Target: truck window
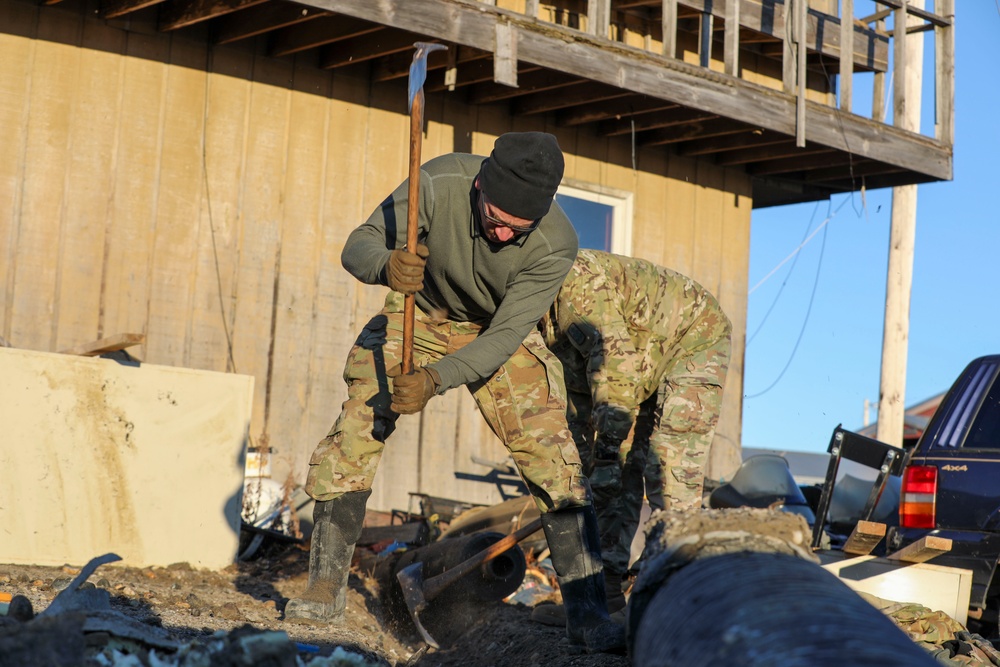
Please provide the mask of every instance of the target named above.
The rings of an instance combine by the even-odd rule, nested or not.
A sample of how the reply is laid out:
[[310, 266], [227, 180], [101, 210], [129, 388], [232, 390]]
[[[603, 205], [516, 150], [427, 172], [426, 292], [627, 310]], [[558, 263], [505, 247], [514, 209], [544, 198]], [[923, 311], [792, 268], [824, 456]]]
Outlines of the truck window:
[[968, 435], [964, 444], [964, 448], [985, 449], [1000, 449], [1000, 383], [994, 383], [973, 422]]
[[[949, 393], [944, 402], [939, 408], [934, 421], [941, 418], [941, 424], [933, 438], [932, 448], [959, 448], [966, 439], [970, 422], [975, 416], [978, 420], [979, 408], [983, 397], [992, 386], [997, 373], [998, 364], [995, 359], [978, 363], [973, 362]], [[995, 397], [993, 407], [985, 411], [996, 414]]]

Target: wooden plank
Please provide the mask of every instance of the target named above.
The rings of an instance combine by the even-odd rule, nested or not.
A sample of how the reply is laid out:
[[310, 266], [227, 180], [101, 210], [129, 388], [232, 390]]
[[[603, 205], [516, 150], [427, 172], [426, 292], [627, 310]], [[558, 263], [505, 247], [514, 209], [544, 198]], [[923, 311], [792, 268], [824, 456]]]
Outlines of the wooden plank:
[[692, 157], [773, 144], [785, 142], [789, 140], [787, 136], [766, 132], [760, 129], [746, 128], [745, 132], [722, 136], [702, 141], [696, 141], [676, 147], [677, 154]]
[[911, 15], [924, 20], [937, 27], [947, 27], [952, 25], [953, 14], [940, 10], [940, 14], [933, 13], [918, 6], [908, 5], [906, 0], [875, 0], [879, 3], [895, 10], [904, 9]]
[[896, 560], [911, 563], [923, 563], [941, 554], [949, 552], [953, 545], [951, 539], [928, 535], [902, 549], [888, 555], [888, 560]]
[[640, 139], [643, 146], [654, 146], [677, 143], [698, 139], [730, 135], [744, 132], [743, 125], [726, 119], [713, 117], [702, 120], [691, 121], [685, 124], [644, 133]]
[[[767, 129], [792, 135], [794, 131], [794, 99], [780, 92], [674, 60], [662, 59], [643, 51], [622, 45], [611, 51], [604, 45], [593, 44], [578, 33], [569, 43], [551, 25], [540, 31], [522, 18], [519, 34], [519, 60], [557, 68], [562, 71], [626, 90], [642, 90], [654, 97], [704, 110]], [[949, 149], [939, 142], [807, 101], [806, 115], [811, 140], [841, 150], [856, 150], [866, 156], [937, 178], [952, 178], [952, 158]], [[460, 5], [445, 4], [431, 0], [406, 0], [405, 9], [395, 0], [375, 4], [361, 0], [309, 0], [306, 4], [349, 14], [386, 25], [393, 25], [442, 40], [470, 46], [489, 42], [498, 15], [508, 16], [503, 10], [487, 13]], [[519, 21], [519, 14], [509, 13], [509, 20]]]
[[99, 340], [74, 346], [60, 351], [60, 353], [65, 354], [83, 356], [96, 356], [104, 353], [118, 351], [137, 345], [143, 344], [145, 340], [145, 334], [128, 333], [105, 337]]
[[739, 76], [739, 71], [740, 6], [740, 0], [726, 0], [725, 7], [724, 62], [724, 72], [731, 76]]
[[611, 0], [588, 0], [587, 7], [587, 32], [592, 35], [601, 39], [608, 39], [610, 27], [610, 8]]
[[330, 16], [329, 12], [319, 11], [313, 8], [279, 0], [268, 2], [245, 9], [234, 15], [228, 15], [217, 20], [215, 25], [214, 40], [216, 44], [226, 44], [285, 28], [323, 16]]
[[194, 368], [234, 372], [231, 335], [235, 304], [233, 299], [238, 262], [241, 216], [240, 206], [246, 144], [250, 139], [247, 123], [249, 104], [254, 89], [253, 76], [254, 55], [245, 49], [218, 49], [212, 51], [207, 92], [207, 113], [204, 134], [203, 182], [198, 190], [203, 202], [197, 224], [197, 252], [193, 259], [193, 305], [184, 353], [184, 365]]
[[159, 15], [158, 30], [166, 32], [188, 26], [263, 3], [268, 0], [173, 0], [164, 6]]
[[[636, 246], [637, 253], [644, 248], [650, 248], [640, 255], [689, 276], [693, 270], [697, 219], [696, 192], [699, 187], [696, 182], [696, 172], [698, 161], [669, 154], [665, 169], [656, 173], [666, 174], [666, 182], [659, 176], [650, 176], [647, 187], [655, 188], [652, 201], [658, 202], [649, 214], [651, 218], [642, 226], [651, 225], [656, 227], [655, 233]], [[645, 187], [638, 196], [648, 197]], [[649, 254], [656, 249], [661, 249], [657, 255]]]
[[539, 7], [540, 3], [539, 0], [526, 0], [525, 7], [525, 14], [528, 18], [533, 19], [537, 19], [539, 15]]
[[677, 109], [679, 105], [653, 98], [637, 95], [613, 99], [559, 112], [556, 123], [560, 127], [571, 127], [604, 120], [632, 117], [647, 113]]
[[740, 165], [765, 160], [772, 160], [791, 157], [799, 157], [811, 154], [828, 152], [829, 148], [811, 143], [806, 147], [801, 148], [795, 145], [793, 141], [790, 139], [784, 142], [778, 142], [765, 146], [758, 146], [729, 152], [716, 158], [716, 164], [728, 166]]
[[885, 535], [886, 531], [886, 525], [882, 523], [861, 520], [857, 523], [848, 539], [842, 547], [842, 551], [854, 555], [868, 555], [882, 539]]
[[[873, 79], [872, 120], [879, 123], [884, 123], [886, 115], [886, 76], [884, 72], [874, 72]], [[884, 19], [879, 19], [876, 24], [876, 30], [885, 31], [885, 23]]]
[[669, 58], [676, 58], [677, 40], [677, 0], [662, 0], [661, 9], [662, 54]]
[[67, 150], [69, 157], [62, 196], [64, 200], [58, 243], [59, 257], [55, 270], [57, 278], [52, 340], [56, 350], [77, 341], [102, 336], [100, 317], [103, 275], [97, 268], [105, 253], [106, 235], [115, 233], [109, 225], [111, 203], [108, 193], [113, 191], [118, 121], [122, 110], [118, 92], [121, 81], [121, 54], [125, 48], [125, 32], [109, 27], [104, 20], [81, 18], [80, 70], [75, 78], [78, 88], [65, 91], [72, 103]]
[[523, 97], [514, 102], [514, 116], [524, 116], [549, 112], [576, 106], [580, 104], [591, 104], [597, 102], [627, 97], [634, 93], [611, 86], [598, 84], [588, 81], [583, 81], [562, 88], [557, 96], [544, 92]]
[[[951, 25], [937, 29], [935, 33], [936, 63], [935, 71], [936, 113], [936, 122], [935, 137], [946, 145], [953, 145], [955, 136], [954, 117], [955, 91], [955, 51], [954, 28]], [[935, 7], [945, 18], [951, 20], [954, 15], [954, 0], [936, 0]]]
[[[907, 107], [906, 95], [907, 83], [907, 39], [898, 37], [893, 40], [893, 124], [900, 129], [913, 129], [909, 124], [911, 116]], [[894, 13], [894, 29], [899, 33], [898, 27], [906, 25], [907, 17], [907, 0], [903, 0], [900, 7]]]
[[790, 158], [782, 158], [770, 159], [750, 164], [746, 168], [747, 173], [753, 176], [760, 176], [808, 171], [812, 169], [825, 168], [837, 165], [849, 165], [854, 158], [849, 154], [824, 150]]
[[195, 568], [220, 569], [232, 564], [239, 538], [239, 506], [232, 501], [243, 480], [243, 466], [237, 454], [244, 445], [252, 378], [151, 365], [132, 366], [94, 359], [0, 349], [0, 419], [4, 425], [0, 454], [8, 480], [0, 490], [0, 519], [5, 537], [0, 543], [0, 561], [52, 565], [87, 562], [96, 553], [118, 552], [130, 567], [165, 566], [185, 560]]
[[324, 47], [320, 57], [320, 67], [326, 69], [335, 68], [364, 62], [384, 56], [402, 52], [412, 52], [415, 42], [427, 40], [425, 35], [409, 32], [381, 31], [373, 35], [366, 35], [362, 37], [355, 37], [335, 42]]
[[853, 52], [842, 45], [854, 43], [853, 36], [854, 25], [853, 20], [853, 0], [841, 0], [841, 4], [840, 57], [839, 76], [838, 81], [840, 89], [840, 110], [850, 113], [852, 109], [853, 79]]
[[627, 135], [634, 131], [638, 132], [676, 126], [716, 118], [717, 116], [697, 110], [685, 108], [680, 108], [675, 111], [671, 111], [667, 113], [652, 115], [647, 114], [636, 118], [599, 122], [597, 130], [603, 136], [616, 136]]
[[347, 16], [332, 16], [326, 11], [323, 16], [306, 24], [280, 29], [271, 38], [269, 54], [274, 57], [284, 56], [343, 40], [362, 36], [377, 39], [371, 35], [385, 31], [382, 27]]
[[720, 294], [722, 274], [722, 259], [721, 246], [723, 239], [723, 220], [726, 202], [729, 198], [723, 191], [726, 170], [705, 160], [698, 160], [696, 168], [695, 218], [696, 223], [693, 232], [693, 266], [689, 276], [693, 278], [714, 295]]
[[292, 63], [257, 55], [254, 62], [254, 83], [247, 120], [247, 135], [253, 138], [244, 144], [244, 171], [239, 213], [242, 223], [239, 229], [237, 278], [231, 299], [234, 305], [231, 331], [236, 372], [253, 375], [257, 378], [254, 389], [254, 412], [250, 434], [264, 443], [271, 435], [267, 428], [267, 393], [271, 367], [276, 303], [275, 292], [279, 289], [277, 267], [281, 260], [281, 242], [284, 198], [283, 185], [286, 180], [290, 93], [286, 83], [292, 78]]
[[156, 5], [164, 1], [162, 0], [105, 0], [101, 5], [101, 14], [102, 18], [107, 19], [118, 18], [130, 13]]
[[12, 301], [9, 307], [9, 341], [17, 347], [48, 351], [55, 349], [57, 295], [58, 287], [56, 268], [59, 262], [59, 239], [65, 204], [64, 190], [70, 162], [68, 150], [73, 113], [73, 96], [77, 92], [81, 52], [79, 45], [81, 27], [76, 13], [54, 11], [55, 16], [39, 17], [37, 32], [38, 45], [33, 56], [30, 73], [31, 81], [26, 102], [27, 122], [19, 126], [26, 137], [23, 156], [24, 164], [20, 209], [15, 212], [19, 235], [13, 262], [16, 271], [12, 290], [5, 296]]
[[[439, 71], [431, 72], [424, 88], [426, 94], [440, 92], [480, 84], [486, 84], [485, 88], [510, 92], [508, 88], [501, 88], [498, 84], [494, 84], [494, 69], [492, 61], [487, 58], [477, 58], [456, 69], [453, 80], [449, 81], [447, 76], [441, 78]], [[518, 64], [519, 78], [528, 73], [542, 70], [538, 65], [522, 63]], [[408, 55], [406, 51], [402, 55]]]
[[517, 39], [516, 28], [509, 23], [503, 22], [497, 22], [495, 27], [494, 52], [494, 82], [514, 88], [518, 88]]
[[[427, 68], [429, 72], [489, 58], [491, 54], [485, 51], [464, 47], [451, 47], [446, 51], [433, 51], [427, 54]], [[404, 52], [383, 58], [372, 66], [372, 79], [376, 81], [386, 81], [407, 77], [412, 60], [412, 54]]]
[[804, 36], [806, 32], [807, 8], [807, 0], [794, 0], [796, 27], [796, 120], [796, 145], [803, 148], [806, 143], [806, 98], [808, 83], [806, 71], [807, 60], [806, 43]]
[[155, 218], [147, 309], [148, 317], [146, 362], [177, 366], [184, 365], [185, 343], [189, 335], [195, 283], [191, 259], [197, 256], [198, 228], [192, 221], [200, 219], [203, 185], [202, 141], [204, 130], [206, 83], [206, 46], [192, 41], [175, 40], [171, 43], [165, 93], [161, 100], [162, 142], [160, 146], [161, 159], [157, 182]]
[[[280, 436], [282, 457], [286, 448], [284, 443], [314, 442], [308, 424], [301, 418], [306, 412], [312, 349], [317, 337], [329, 335], [326, 330], [317, 330], [313, 318], [321, 269], [323, 228], [325, 223], [323, 193], [326, 184], [328, 163], [337, 159], [326, 151], [333, 73], [318, 70], [307, 61], [295, 63], [287, 126], [296, 130], [288, 132], [285, 180], [281, 188], [285, 202], [282, 207], [280, 281], [276, 295], [272, 359], [270, 363], [267, 432]], [[303, 471], [302, 461], [293, 456], [287, 463], [291, 471]]]
[[[27, 146], [29, 133], [22, 131], [0, 142], [0, 200], [6, 203], [0, 210], [0, 286], [4, 291], [3, 305], [0, 309], [0, 336], [11, 345], [25, 341], [14, 340], [11, 331], [14, 307], [14, 299], [18, 270], [18, 251], [20, 234], [24, 179], [28, 161]], [[0, 23], [6, 27], [0, 34], [0, 60], [10, 72], [32, 72], [38, 47], [47, 45], [35, 39], [40, 11], [37, 7], [26, 3], [0, 3]], [[0, 76], [0, 128], [28, 128], [31, 91], [34, 76]]]
[[[357, 310], [359, 283], [341, 266], [341, 253], [348, 234], [369, 215], [364, 196], [364, 185], [369, 159], [379, 154], [378, 145], [373, 145], [371, 150], [357, 151], [359, 137], [366, 138], [372, 129], [369, 125], [369, 82], [361, 78], [333, 75], [331, 85], [331, 93], [326, 105], [322, 146], [325, 154], [322, 186], [316, 201], [321, 221], [317, 243], [317, 286], [312, 306], [313, 331], [310, 335], [309, 371], [302, 380], [306, 403], [301, 441], [287, 443], [283, 448], [290, 460], [290, 468], [302, 476], [314, 447], [330, 430], [347, 395], [342, 377], [347, 353], [365, 323], [375, 314], [375, 310]], [[346, 155], [358, 155], [354, 160], [336, 159]], [[400, 101], [398, 108], [402, 111], [404, 102]], [[369, 504], [378, 510], [384, 507]]]
[[[166, 91], [170, 40], [162, 35], [130, 33], [123, 62], [119, 96], [122, 109], [129, 109], [121, 117], [118, 126], [117, 150], [109, 225], [113, 232], [107, 235], [102, 272], [103, 278], [99, 335], [105, 332], [134, 331], [148, 333], [148, 306], [152, 281], [153, 251], [162, 152], [164, 96]], [[138, 357], [149, 358], [144, 345], [138, 352]]]
[[732, 341], [730, 361], [718, 424], [710, 451], [706, 473], [714, 479], [731, 479], [742, 461], [739, 448], [743, 403], [743, 373], [745, 358], [746, 320], [750, 238], [753, 202], [753, 180], [740, 169], [724, 169], [724, 193], [722, 222], [721, 255], [721, 285], [715, 295], [732, 325]]
[[[792, 22], [787, 12], [795, 10], [787, 3], [776, 3], [769, 0], [742, 0], [740, 10], [740, 22], [743, 27], [768, 36], [780, 42], [788, 41], [788, 27]], [[840, 18], [819, 12], [811, 12], [806, 17], [805, 41], [809, 51], [833, 58], [838, 57], [840, 48]], [[884, 70], [888, 65], [888, 39], [886, 35], [862, 26], [855, 26], [853, 52], [856, 64], [869, 69]], [[725, 9], [721, 3], [710, 0], [682, 0], [680, 4], [700, 12], [709, 12], [717, 18], [725, 18]]]
[[514, 76], [516, 87], [512, 89], [509, 85], [501, 82], [480, 84], [471, 89], [467, 96], [468, 103], [475, 105], [486, 104], [502, 101], [532, 93], [554, 90], [568, 86], [579, 84], [579, 80], [561, 73], [543, 69], [529, 68], [527, 72]]

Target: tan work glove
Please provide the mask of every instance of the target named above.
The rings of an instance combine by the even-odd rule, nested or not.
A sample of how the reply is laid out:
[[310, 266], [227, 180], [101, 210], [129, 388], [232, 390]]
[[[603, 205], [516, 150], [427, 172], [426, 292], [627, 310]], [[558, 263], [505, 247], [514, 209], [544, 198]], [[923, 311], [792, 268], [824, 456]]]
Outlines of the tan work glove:
[[402, 375], [401, 365], [398, 364], [387, 370], [387, 376], [393, 379], [393, 396], [390, 408], [398, 414], [413, 414], [422, 410], [441, 384], [440, 376], [433, 369], [416, 366], [410, 374]]
[[423, 288], [423, 277], [426, 260], [429, 255], [429, 251], [426, 245], [417, 243], [415, 255], [403, 249], [392, 250], [386, 265], [386, 271], [388, 287], [393, 290], [405, 294], [414, 294]]

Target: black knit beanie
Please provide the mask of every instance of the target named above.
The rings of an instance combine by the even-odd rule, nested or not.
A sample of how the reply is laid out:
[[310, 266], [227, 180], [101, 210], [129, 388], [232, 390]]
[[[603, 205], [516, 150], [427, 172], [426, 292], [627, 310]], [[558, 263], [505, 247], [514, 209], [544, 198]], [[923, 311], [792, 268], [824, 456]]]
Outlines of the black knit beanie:
[[484, 163], [480, 173], [480, 186], [490, 201], [506, 213], [528, 220], [533, 220], [543, 217], [548, 211], [564, 172], [564, 158], [554, 135], [542, 132], [503, 133], [496, 141], [491, 155]]

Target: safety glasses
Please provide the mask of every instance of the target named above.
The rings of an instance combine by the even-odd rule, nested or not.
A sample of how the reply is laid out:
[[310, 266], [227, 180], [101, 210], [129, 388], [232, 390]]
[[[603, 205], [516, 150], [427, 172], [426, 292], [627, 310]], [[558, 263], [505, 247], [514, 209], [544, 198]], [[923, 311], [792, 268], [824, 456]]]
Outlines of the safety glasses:
[[491, 215], [487, 211], [487, 205], [493, 206], [484, 192], [480, 188], [479, 195], [479, 210], [482, 218], [493, 225], [507, 228], [518, 234], [525, 234], [535, 230], [540, 222], [540, 218], [535, 220], [530, 224], [526, 226], [519, 226], [501, 220]]

